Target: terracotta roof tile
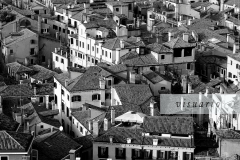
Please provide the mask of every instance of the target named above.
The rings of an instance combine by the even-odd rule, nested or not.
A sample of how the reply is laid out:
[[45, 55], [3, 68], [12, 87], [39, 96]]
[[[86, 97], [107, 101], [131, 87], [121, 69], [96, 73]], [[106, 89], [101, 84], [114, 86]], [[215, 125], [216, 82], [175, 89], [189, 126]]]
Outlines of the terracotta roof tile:
[[17, 62], [13, 62], [11, 63], [6, 64], [7, 68], [8, 66], [14, 74], [19, 73], [25, 72], [29, 72], [33, 70]]
[[0, 132], [1, 130], [12, 131], [16, 131], [18, 128], [20, 124], [18, 123], [10, 117], [7, 116], [2, 113], [0, 115]]
[[157, 43], [155, 43], [147, 45], [147, 49], [148, 48], [152, 51], [156, 53], [160, 53], [158, 54], [165, 53], [173, 53], [173, 50], [168, 48], [161, 44]]
[[192, 117], [184, 117], [166, 116], [148, 116], [144, 118], [144, 120], [143, 127], [145, 132], [148, 133], [153, 133], [172, 134], [179, 134], [192, 135], [194, 132], [193, 126], [193, 122], [194, 122]]
[[182, 37], [178, 37], [178, 38], [171, 39], [170, 41], [164, 43], [163, 45], [164, 45], [172, 49], [177, 48], [182, 48], [191, 47], [195, 47], [196, 45], [196, 43], [189, 43], [183, 40]]

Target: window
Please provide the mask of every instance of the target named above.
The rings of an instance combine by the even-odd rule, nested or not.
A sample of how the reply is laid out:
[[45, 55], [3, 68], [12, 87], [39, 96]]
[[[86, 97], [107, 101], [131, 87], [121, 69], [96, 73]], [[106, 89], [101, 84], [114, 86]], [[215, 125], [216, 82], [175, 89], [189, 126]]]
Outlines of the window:
[[191, 69], [191, 63], [187, 63], [187, 69]]
[[79, 101], [81, 101], [81, 96], [79, 95], [75, 96], [72, 97], [72, 102]]
[[65, 29], [63, 29], [63, 33], [65, 33]]
[[109, 55], [111, 59], [111, 51], [109, 54]]
[[92, 57], [92, 63], [94, 63], [94, 59]]
[[56, 56], [56, 60], [58, 63], [58, 56]]
[[128, 9], [131, 10], [132, 10], [132, 4], [128, 4]]
[[126, 155], [126, 149], [124, 148], [115, 148], [116, 159], [125, 159]]
[[185, 48], [184, 51], [184, 57], [192, 56], [192, 48]]
[[186, 160], [191, 160], [191, 153], [186, 153]]
[[81, 47], [81, 41], [79, 41], [79, 47]]
[[88, 43], [87, 47], [89, 51], [90, 48], [90, 45]]
[[111, 93], [106, 93], [105, 96], [106, 99], [111, 99]]
[[98, 157], [101, 158], [108, 158], [108, 147], [98, 147]]
[[54, 82], [54, 88], [57, 88], [57, 84], [58, 83]]
[[239, 66], [237, 63], [236, 66], [237, 70]]
[[165, 87], [161, 87], [161, 90], [165, 90], [166, 88]]
[[62, 104], [62, 112], [65, 112], [65, 107], [63, 101]]
[[13, 54], [13, 50], [11, 48], [10, 50], [10, 54]]
[[118, 12], [119, 10], [119, 8], [114, 9]]
[[221, 74], [223, 74], [223, 69], [221, 69]]
[[152, 159], [152, 150], [145, 150], [144, 153], [144, 158], [148, 159]]
[[34, 54], [34, 50], [36, 49], [32, 48], [30, 50], [30, 55], [33, 55]]
[[90, 62], [90, 57], [88, 57], [88, 61]]
[[42, 126], [41, 124], [40, 128], [44, 128], [43, 124]]
[[97, 54], [99, 50], [98, 49], [97, 47]]
[[95, 94], [93, 95], [92, 96], [92, 100], [100, 100], [100, 94]]
[[73, 44], [73, 38], [69, 39], [71, 40], [71, 44]]
[[22, 156], [22, 160], [30, 160], [30, 156]]
[[218, 66], [217, 70], [218, 74], [220, 72], [220, 68]]
[[65, 64], [64, 63], [64, 59], [61, 59], [61, 63]]
[[107, 58], [107, 51], [105, 51], [105, 55]]
[[64, 97], [64, 90], [62, 88], [61, 92]]
[[45, 62], [45, 56], [42, 56], [42, 62]]
[[157, 159], [164, 159], [164, 151], [157, 151]]
[[235, 75], [233, 75], [233, 78], [237, 78], [237, 76]]
[[98, 64], [98, 60], [95, 60], [95, 64]]
[[59, 27], [59, 32], [61, 32], [61, 27]]
[[232, 61], [230, 61], [231, 66], [232, 65]]
[[135, 158], [140, 158], [141, 157], [141, 153], [139, 149], [132, 149], [132, 157]]
[[161, 55], [161, 59], [165, 59], [165, 55]]
[[78, 40], [76, 40], [76, 46], [78, 46]]
[[74, 124], [74, 119], [72, 119], [72, 124]]
[[229, 79], [230, 78], [232, 78], [232, 73], [230, 71], [228, 74]]
[[0, 157], [1, 159], [0, 160], [9, 160], [8, 157], [9, 156], [2, 156]]
[[92, 46], [92, 51], [94, 51], [94, 46]]
[[80, 132], [83, 133], [83, 129], [80, 125]]
[[70, 108], [66, 107], [67, 111], [67, 117], [69, 117], [69, 109]]
[[108, 83], [107, 82], [108, 86], [111, 86], [112, 82], [112, 80], [109, 80], [107, 81]]
[[178, 157], [178, 152], [172, 152], [174, 151], [170, 152], [169, 158], [172, 159], [177, 159]]
[[31, 40], [30, 43], [33, 44], [35, 43], [35, 40]]
[[82, 48], [84, 48], [84, 42], [82, 42]]
[[37, 160], [38, 158], [38, 150], [32, 149], [32, 155], [31, 153], [32, 160]]
[[69, 102], [69, 95], [67, 95], [67, 98]]
[[182, 53], [182, 49], [174, 49], [174, 57], [181, 57]]

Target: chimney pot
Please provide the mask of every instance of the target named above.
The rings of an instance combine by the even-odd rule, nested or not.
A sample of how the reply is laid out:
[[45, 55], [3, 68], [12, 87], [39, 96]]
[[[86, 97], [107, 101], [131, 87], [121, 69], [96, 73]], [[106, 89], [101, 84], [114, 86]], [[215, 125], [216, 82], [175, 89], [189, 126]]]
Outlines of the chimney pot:
[[237, 53], [236, 52], [236, 44], [234, 42], [233, 47], [233, 54]]
[[65, 86], [69, 86], [68, 85], [69, 80], [65, 80]]
[[187, 33], [183, 33], [183, 40], [186, 42], [188, 42], [189, 38], [189, 34]]
[[34, 87], [34, 95], [38, 94], [36, 92], [36, 87]]
[[114, 126], [115, 122], [115, 111], [112, 107], [111, 112], [111, 124], [113, 124]]
[[104, 118], [104, 131], [107, 131], [108, 129], [108, 119]]
[[127, 143], [130, 144], [131, 142], [131, 138], [127, 138]]
[[171, 41], [171, 36], [172, 36], [170, 31], [169, 33], [168, 31], [168, 41]]

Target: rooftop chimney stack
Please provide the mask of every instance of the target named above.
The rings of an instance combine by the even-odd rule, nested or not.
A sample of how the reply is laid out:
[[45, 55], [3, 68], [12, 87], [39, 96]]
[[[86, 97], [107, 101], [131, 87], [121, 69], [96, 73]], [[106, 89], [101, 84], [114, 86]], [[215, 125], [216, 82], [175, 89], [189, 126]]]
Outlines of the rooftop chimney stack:
[[187, 33], [183, 33], [183, 40], [186, 42], [190, 41], [189, 40], [189, 34]]
[[113, 124], [114, 126], [115, 122], [115, 111], [112, 107], [111, 110], [111, 124]]
[[120, 50], [122, 49], [118, 48], [116, 50], [116, 57], [115, 64], [118, 64], [119, 63], [120, 55]]
[[237, 53], [236, 52], [236, 44], [234, 42], [233, 47], [233, 54]]
[[154, 116], [154, 107], [155, 101], [152, 99], [151, 98], [150, 105], [150, 115], [153, 116]]
[[108, 119], [104, 118], [104, 131], [107, 131], [108, 129]]
[[65, 83], [65, 87], [68, 86], [69, 79], [68, 81], [66, 78]]
[[120, 43], [120, 47], [123, 48], [124, 48], [124, 42], [121, 38]]
[[36, 95], [36, 87], [34, 87], [34, 95]]
[[220, 0], [220, 11], [223, 11], [224, 9], [224, 0]]
[[205, 97], [206, 95], [206, 98], [209, 94], [209, 87], [206, 87]]
[[41, 16], [38, 15], [38, 33], [41, 34], [41, 28], [42, 30], [41, 24], [41, 20], [42, 22]]
[[169, 33], [168, 31], [168, 41], [171, 41], [171, 36], [172, 36], [170, 31]]
[[98, 136], [99, 132], [99, 120], [95, 120], [97, 121], [93, 121], [93, 136], [96, 137]]
[[75, 154], [76, 150], [71, 149], [69, 152], [70, 158], [70, 160], [76, 160], [76, 155]]
[[190, 81], [188, 84], [188, 94], [190, 94], [192, 90], [192, 85]]

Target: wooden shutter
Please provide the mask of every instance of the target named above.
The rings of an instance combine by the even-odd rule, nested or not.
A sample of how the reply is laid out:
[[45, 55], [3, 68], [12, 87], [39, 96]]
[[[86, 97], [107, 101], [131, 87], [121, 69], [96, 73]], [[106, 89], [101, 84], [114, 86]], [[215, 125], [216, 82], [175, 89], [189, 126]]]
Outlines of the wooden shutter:
[[183, 152], [183, 160], [186, 160], [186, 152]]
[[106, 153], [105, 153], [107, 156], [108, 158], [108, 147], [106, 147]]
[[193, 160], [193, 153], [191, 153], [191, 160]]
[[152, 154], [153, 150], [150, 150], [150, 153], [149, 158], [152, 159]]
[[126, 158], [126, 148], [123, 148], [123, 157]]
[[168, 151], [165, 151], [164, 155], [165, 159], [168, 159], [168, 154], [167, 156], [168, 152], [167, 154]]
[[101, 98], [100, 94], [98, 94], [98, 100], [102, 99]]

